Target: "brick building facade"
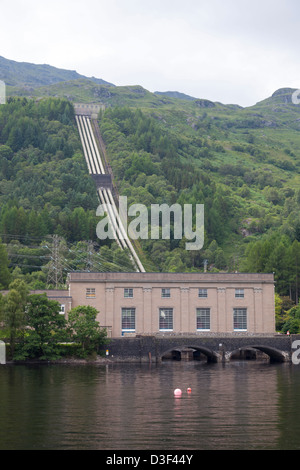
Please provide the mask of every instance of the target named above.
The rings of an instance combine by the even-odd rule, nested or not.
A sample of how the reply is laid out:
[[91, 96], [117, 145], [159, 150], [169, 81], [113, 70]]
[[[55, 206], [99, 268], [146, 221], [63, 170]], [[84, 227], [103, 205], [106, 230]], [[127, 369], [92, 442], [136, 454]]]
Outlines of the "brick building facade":
[[91, 305], [99, 311], [97, 319], [101, 325], [107, 327], [112, 337], [118, 337], [138, 334], [177, 333], [201, 334], [202, 332], [219, 333], [228, 333], [243, 332], [249, 334], [271, 334], [275, 332], [274, 274], [224, 273], [101, 273], [71, 272], [68, 278], [68, 293], [64, 296], [68, 303], [63, 307], [67, 314], [68, 308], [80, 305]]

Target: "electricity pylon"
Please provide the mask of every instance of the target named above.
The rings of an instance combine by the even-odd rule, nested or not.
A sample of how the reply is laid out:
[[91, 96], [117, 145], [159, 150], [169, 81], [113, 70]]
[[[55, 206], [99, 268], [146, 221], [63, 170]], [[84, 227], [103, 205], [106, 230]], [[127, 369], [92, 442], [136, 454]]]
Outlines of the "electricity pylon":
[[51, 253], [50, 256], [51, 260], [48, 265], [48, 269], [47, 284], [50, 285], [54, 285], [57, 290], [58, 287], [63, 285], [63, 259], [61, 243], [62, 239], [56, 235], [52, 235], [52, 243], [49, 248]]

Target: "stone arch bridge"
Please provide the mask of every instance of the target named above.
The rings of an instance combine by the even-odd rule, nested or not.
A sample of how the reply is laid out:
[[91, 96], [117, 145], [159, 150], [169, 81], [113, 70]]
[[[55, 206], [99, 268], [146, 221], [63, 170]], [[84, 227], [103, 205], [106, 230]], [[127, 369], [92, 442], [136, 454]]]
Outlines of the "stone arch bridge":
[[115, 362], [154, 362], [159, 363], [165, 357], [176, 356], [181, 359], [189, 354], [189, 357], [201, 354], [202, 356], [206, 356], [208, 362], [229, 362], [233, 357], [242, 352], [254, 353], [258, 352], [266, 354], [269, 358], [271, 362], [290, 362], [292, 357], [293, 349], [293, 342], [300, 339], [300, 335], [274, 335], [265, 336], [228, 335], [212, 336], [203, 336], [199, 335], [189, 336], [162, 335], [152, 336], [143, 335], [134, 337], [112, 338], [107, 348], [106, 354], [109, 359]]

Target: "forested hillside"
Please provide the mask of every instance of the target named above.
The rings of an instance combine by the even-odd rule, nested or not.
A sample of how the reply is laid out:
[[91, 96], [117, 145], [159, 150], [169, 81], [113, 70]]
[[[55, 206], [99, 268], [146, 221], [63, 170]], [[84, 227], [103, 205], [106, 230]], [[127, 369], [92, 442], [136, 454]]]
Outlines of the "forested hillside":
[[[46, 99], [35, 101], [24, 98], [9, 98], [7, 104], [0, 107], [0, 237], [6, 246], [11, 276], [4, 269], [4, 249], [0, 250], [0, 285], [7, 287], [11, 279], [25, 275], [32, 288], [45, 288], [51, 276], [50, 270], [59, 269], [59, 279], [64, 282], [68, 271], [74, 269], [133, 269], [126, 255], [116, 248], [109, 251], [109, 246], [103, 246], [102, 255], [99, 251], [96, 234], [96, 210], [98, 202], [94, 184], [88, 174], [75, 122], [73, 106], [68, 100]], [[52, 259], [57, 254], [57, 259]]]
[[[140, 87], [109, 87], [84, 82], [85, 101], [97, 101], [106, 104], [106, 110], [99, 115], [99, 124], [120, 194], [128, 196], [129, 203], [142, 203], [150, 207], [152, 203], [205, 204], [205, 245], [201, 251], [185, 251], [184, 240], [141, 240], [148, 270], [159, 271], [209, 271], [230, 271], [275, 272], [277, 293], [298, 300], [300, 253], [300, 184], [300, 109], [290, 101], [290, 89], [279, 90], [271, 97], [251, 108], [244, 108], [189, 97], [149, 93]], [[70, 269], [132, 270], [127, 255], [113, 244], [99, 243], [96, 237], [96, 210], [98, 202], [94, 185], [88, 175], [74, 118], [72, 103], [64, 96], [72, 91], [75, 82], [66, 82], [60, 87], [55, 85], [56, 98], [10, 98], [7, 104], [0, 107], [0, 232], [3, 244], [0, 256], [7, 254], [11, 277], [26, 276], [33, 287], [46, 286], [53, 255], [54, 235], [58, 235], [65, 273]], [[0, 272], [0, 284], [7, 286], [7, 275]]]
[[286, 100], [290, 90], [281, 90], [268, 100], [252, 108], [247, 109], [199, 100], [192, 102], [166, 101], [159, 107], [111, 107], [100, 118], [100, 127], [121, 194], [128, 196], [129, 201], [143, 203], [149, 207], [153, 203], [203, 203], [205, 207], [205, 248], [198, 252], [186, 252], [181, 240], [153, 240], [142, 241], [142, 247], [156, 270], [181, 271], [203, 270], [207, 262], [208, 270], [264, 272], [275, 272], [278, 293], [298, 300], [298, 268], [300, 261], [300, 225], [299, 208], [300, 200], [299, 169], [300, 165], [299, 108]]

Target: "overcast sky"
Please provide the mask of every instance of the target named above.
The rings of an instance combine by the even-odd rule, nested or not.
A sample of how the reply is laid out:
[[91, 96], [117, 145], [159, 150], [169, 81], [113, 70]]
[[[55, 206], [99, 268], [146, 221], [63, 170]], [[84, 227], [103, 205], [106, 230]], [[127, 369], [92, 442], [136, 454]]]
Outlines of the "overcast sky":
[[119, 85], [140, 85], [150, 91], [178, 91], [200, 98], [249, 106], [269, 96], [277, 89], [283, 87], [300, 88], [300, 63], [299, 59], [300, 29], [300, 0], [101, 0], [0, 0], [0, 55], [12, 60], [53, 65], [60, 68], [71, 69], [88, 76], [94, 76]]

